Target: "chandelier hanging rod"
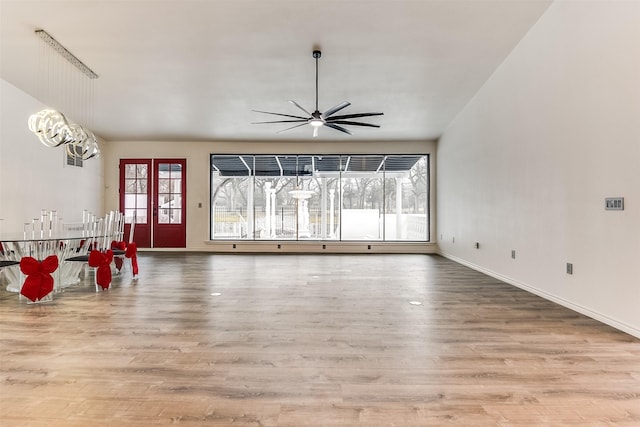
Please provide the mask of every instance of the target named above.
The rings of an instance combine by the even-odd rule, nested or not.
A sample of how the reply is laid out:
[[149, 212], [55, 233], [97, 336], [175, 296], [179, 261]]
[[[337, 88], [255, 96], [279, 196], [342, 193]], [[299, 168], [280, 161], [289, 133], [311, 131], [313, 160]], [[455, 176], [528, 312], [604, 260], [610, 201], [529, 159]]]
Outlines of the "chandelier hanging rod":
[[94, 72], [80, 60], [44, 30], [40, 29], [35, 30], [35, 34], [47, 43], [64, 58], [78, 69], [90, 79], [97, 79], [98, 75]]

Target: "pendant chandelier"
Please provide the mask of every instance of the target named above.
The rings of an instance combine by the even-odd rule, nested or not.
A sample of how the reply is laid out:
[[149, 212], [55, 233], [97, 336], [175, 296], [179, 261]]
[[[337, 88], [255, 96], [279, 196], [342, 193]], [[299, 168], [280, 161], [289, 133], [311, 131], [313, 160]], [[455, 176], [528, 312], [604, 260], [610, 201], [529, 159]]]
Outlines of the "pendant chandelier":
[[[93, 90], [90, 83], [99, 77], [95, 73], [44, 30], [36, 30], [35, 34], [41, 39], [39, 57], [40, 67], [40, 92], [49, 104], [66, 104], [65, 108], [70, 109], [76, 119], [82, 119], [85, 124], [90, 120], [91, 99]], [[29, 129], [36, 134], [41, 142], [48, 147], [54, 147], [65, 146], [69, 156], [86, 160], [99, 156], [100, 152], [96, 136], [88, 128], [68, 119], [66, 115], [56, 109], [47, 108], [29, 116], [28, 125]]]

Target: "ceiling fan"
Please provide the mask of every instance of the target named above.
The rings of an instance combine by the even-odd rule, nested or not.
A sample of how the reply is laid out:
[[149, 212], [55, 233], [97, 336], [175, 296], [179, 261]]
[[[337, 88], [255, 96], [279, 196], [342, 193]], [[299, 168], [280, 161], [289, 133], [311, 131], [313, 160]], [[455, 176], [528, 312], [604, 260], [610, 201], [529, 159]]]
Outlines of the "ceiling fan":
[[306, 113], [306, 117], [302, 116], [292, 115], [256, 110], [251, 110], [255, 112], [291, 118], [288, 120], [283, 120], [256, 122], [251, 124], [293, 123], [300, 123], [291, 127], [278, 131], [278, 133], [306, 125], [311, 125], [313, 128], [313, 137], [317, 137], [320, 127], [325, 126], [347, 134], [351, 135], [350, 131], [341, 125], [373, 127], [378, 128], [381, 126], [352, 120], [350, 119], [383, 115], [383, 113], [379, 112], [360, 113], [340, 115], [333, 115], [352, 104], [348, 102], [343, 102], [321, 113], [318, 107], [318, 60], [321, 56], [321, 50], [315, 50], [312, 52], [316, 62], [315, 99], [315, 110], [312, 114], [296, 102], [292, 100], [287, 101]]

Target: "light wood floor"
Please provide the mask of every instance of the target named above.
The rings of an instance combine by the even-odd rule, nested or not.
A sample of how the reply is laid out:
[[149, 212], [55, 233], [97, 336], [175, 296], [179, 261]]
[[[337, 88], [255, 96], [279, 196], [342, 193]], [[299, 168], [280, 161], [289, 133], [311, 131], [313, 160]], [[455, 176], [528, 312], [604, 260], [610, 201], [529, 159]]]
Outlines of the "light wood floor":
[[640, 340], [438, 256], [412, 255], [227, 255], [223, 254], [141, 254], [139, 280], [132, 284], [129, 273], [114, 279], [113, 289], [96, 295], [92, 284], [81, 285], [56, 296], [52, 303], [28, 306], [5, 292], [0, 293], [0, 426], [205, 425], [228, 426], [407, 426], [640, 425]]

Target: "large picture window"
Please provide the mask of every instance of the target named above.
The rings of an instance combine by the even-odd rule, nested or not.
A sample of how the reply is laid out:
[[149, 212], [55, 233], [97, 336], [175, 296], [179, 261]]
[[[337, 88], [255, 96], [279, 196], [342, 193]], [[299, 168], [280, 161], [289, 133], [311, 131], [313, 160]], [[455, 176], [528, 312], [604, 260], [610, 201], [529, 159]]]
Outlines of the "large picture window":
[[429, 241], [429, 155], [230, 155], [211, 155], [211, 240], [331, 240], [354, 241]]

